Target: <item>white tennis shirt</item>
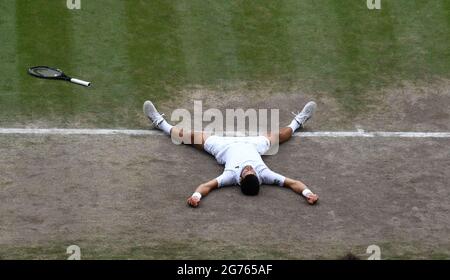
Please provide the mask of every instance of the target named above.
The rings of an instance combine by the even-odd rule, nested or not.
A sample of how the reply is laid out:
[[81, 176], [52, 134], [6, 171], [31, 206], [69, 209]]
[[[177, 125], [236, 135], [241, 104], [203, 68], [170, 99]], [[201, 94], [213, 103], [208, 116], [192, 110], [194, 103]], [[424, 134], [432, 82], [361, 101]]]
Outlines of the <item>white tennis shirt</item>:
[[214, 156], [219, 164], [225, 165], [224, 171], [217, 179], [219, 187], [231, 185], [240, 185], [240, 175], [244, 167], [250, 165], [256, 172], [256, 176], [258, 177], [260, 184], [273, 184], [282, 186], [284, 183], [285, 177], [270, 170], [264, 162], [261, 156], [270, 148], [270, 142], [265, 136], [249, 137], [229, 137], [209, 136], [206, 141], [204, 147], [206, 151]]

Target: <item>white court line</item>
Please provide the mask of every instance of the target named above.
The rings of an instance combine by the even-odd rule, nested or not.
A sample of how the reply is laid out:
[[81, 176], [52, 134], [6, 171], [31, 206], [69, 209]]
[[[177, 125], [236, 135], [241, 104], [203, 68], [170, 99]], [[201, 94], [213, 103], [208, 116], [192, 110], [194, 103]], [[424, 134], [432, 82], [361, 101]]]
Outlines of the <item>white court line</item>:
[[137, 130], [115, 129], [69, 129], [51, 128], [47, 129], [27, 128], [0, 128], [0, 134], [27, 134], [50, 135], [138, 135], [136, 136], [145, 135], [164, 135], [161, 131], [155, 130]]
[[[67, 129], [51, 128], [47, 129], [37, 128], [0, 128], [0, 134], [20, 134], [43, 135], [132, 135], [136, 136], [155, 135], [164, 135], [160, 130], [137, 130], [115, 129]], [[360, 130], [356, 131], [328, 131], [306, 132], [298, 132], [294, 134], [294, 137], [320, 137], [343, 138], [355, 137], [366, 138], [446, 138], [450, 138], [450, 132], [387, 132], [379, 131], [371, 132]]]
[[335, 131], [331, 132], [323, 131], [319, 131], [317, 132], [303, 132], [295, 133], [294, 136], [307, 137], [327, 137], [340, 138], [353, 137], [376, 138], [429, 138], [450, 138], [450, 132], [391, 132], [377, 131], [373, 132], [363, 131]]

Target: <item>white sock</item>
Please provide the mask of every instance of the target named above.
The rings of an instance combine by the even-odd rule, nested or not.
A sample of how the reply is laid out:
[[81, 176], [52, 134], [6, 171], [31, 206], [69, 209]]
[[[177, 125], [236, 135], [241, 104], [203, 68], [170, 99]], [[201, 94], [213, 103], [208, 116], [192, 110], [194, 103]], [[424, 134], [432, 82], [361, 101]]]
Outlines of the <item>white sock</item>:
[[156, 127], [159, 129], [163, 131], [166, 135], [170, 135], [170, 132], [173, 126], [169, 124], [166, 120], [164, 120]]
[[292, 124], [290, 124], [286, 127], [290, 127], [293, 131], [293, 133], [298, 129], [300, 128], [300, 125], [294, 118], [291, 123]]

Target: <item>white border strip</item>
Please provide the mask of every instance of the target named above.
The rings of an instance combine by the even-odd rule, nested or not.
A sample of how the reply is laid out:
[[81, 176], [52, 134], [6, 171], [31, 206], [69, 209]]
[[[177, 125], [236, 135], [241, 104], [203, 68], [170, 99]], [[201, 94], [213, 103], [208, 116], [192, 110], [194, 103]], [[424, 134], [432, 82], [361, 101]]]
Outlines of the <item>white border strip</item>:
[[321, 137], [344, 138], [351, 137], [374, 138], [384, 138], [382, 137], [389, 138], [450, 138], [450, 132], [384, 132], [380, 131], [374, 132], [359, 131], [325, 132], [327, 131], [322, 132], [307, 132], [295, 133], [294, 136], [309, 137]]
[[51, 128], [47, 129], [27, 128], [0, 128], [0, 134], [27, 134], [50, 135], [138, 135], [136, 136], [145, 135], [164, 135], [161, 131], [155, 130], [136, 130], [114, 129], [67, 129]]
[[[156, 135], [164, 135], [160, 130], [137, 130], [115, 129], [67, 129], [51, 128], [47, 129], [33, 128], [0, 128], [0, 134], [21, 134], [44, 135], [131, 135], [135, 136]], [[342, 138], [358, 137], [361, 138], [384, 138], [382, 137], [391, 138], [450, 138], [450, 132], [384, 132], [380, 131], [374, 132], [369, 132], [361, 130], [356, 131], [329, 131], [307, 132], [298, 132], [293, 135], [296, 137], [319, 137]]]

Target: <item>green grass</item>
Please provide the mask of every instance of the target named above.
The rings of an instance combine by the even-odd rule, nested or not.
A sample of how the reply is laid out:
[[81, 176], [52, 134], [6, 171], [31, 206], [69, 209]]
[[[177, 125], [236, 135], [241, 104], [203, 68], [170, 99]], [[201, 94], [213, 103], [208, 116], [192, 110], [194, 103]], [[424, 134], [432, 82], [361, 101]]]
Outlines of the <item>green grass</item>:
[[[313, 93], [325, 93], [354, 115], [360, 113], [371, 100], [371, 94], [384, 88], [398, 86], [402, 81], [429, 82], [439, 78], [450, 78], [450, 0], [383, 0], [381, 11], [368, 11], [364, 1], [348, 0], [257, 0], [208, 1], [204, 0], [156, 1], [82, 1], [82, 10], [68, 10], [63, 0], [21, 0], [0, 2], [0, 35], [2, 39], [0, 50], [0, 126], [23, 125], [42, 122], [49, 125], [91, 127], [142, 127], [141, 104], [146, 99], [165, 100], [179, 96], [183, 89], [194, 85], [211, 88], [250, 87], [288, 91], [297, 88]], [[93, 88], [88, 89], [62, 82], [32, 79], [25, 72], [29, 66], [40, 64], [56, 66], [70, 74], [93, 82]]]

